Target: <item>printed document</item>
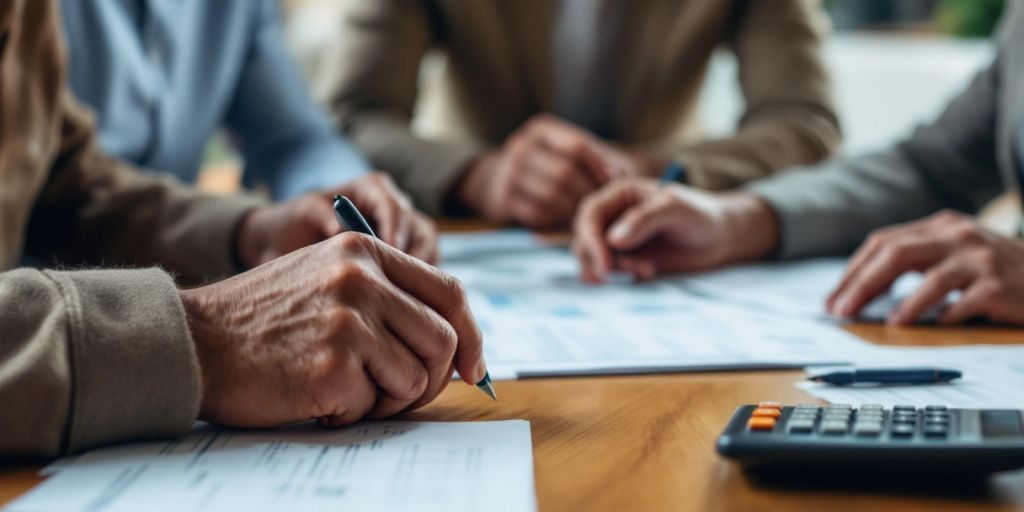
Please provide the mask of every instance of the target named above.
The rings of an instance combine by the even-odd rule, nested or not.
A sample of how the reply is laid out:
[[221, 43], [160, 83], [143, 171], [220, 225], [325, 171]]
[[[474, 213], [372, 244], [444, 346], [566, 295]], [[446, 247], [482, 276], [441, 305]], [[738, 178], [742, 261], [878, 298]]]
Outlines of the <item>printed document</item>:
[[335, 431], [308, 424], [268, 431], [234, 431], [202, 425], [186, 437], [173, 441], [151, 442], [94, 450], [71, 461], [48, 480], [8, 506], [12, 512], [40, 511], [149, 512], [191, 510], [211, 511], [318, 510], [430, 511], [447, 512], [462, 510], [528, 512], [536, 510], [529, 422], [518, 421], [443, 423], [391, 421], [362, 423]]

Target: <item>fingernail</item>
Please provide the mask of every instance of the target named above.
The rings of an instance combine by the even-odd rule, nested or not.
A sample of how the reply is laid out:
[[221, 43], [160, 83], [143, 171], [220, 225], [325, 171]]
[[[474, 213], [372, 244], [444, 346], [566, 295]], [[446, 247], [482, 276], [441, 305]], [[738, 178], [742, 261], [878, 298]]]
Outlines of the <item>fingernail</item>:
[[482, 358], [476, 365], [475, 370], [475, 375], [473, 379], [468, 383], [473, 385], [483, 379], [487, 372], [488, 371], [485, 363]]
[[628, 225], [624, 224], [617, 224], [610, 230], [608, 235], [610, 240], [619, 242], [623, 241], [629, 237], [631, 231]]

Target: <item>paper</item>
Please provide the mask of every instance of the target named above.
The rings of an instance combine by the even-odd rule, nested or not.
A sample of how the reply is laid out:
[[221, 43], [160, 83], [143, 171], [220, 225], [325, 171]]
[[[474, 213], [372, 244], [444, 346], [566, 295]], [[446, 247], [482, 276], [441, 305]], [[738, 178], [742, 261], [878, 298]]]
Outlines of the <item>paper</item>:
[[92, 451], [67, 464], [60, 472], [8, 507], [12, 511], [93, 511], [97, 512], [205, 510], [319, 510], [432, 511], [475, 510], [519, 512], [535, 510], [531, 439], [528, 421], [441, 423], [388, 421], [363, 423], [340, 430], [326, 430], [310, 424], [284, 429], [261, 431], [234, 431], [205, 426], [177, 441], [134, 444]]
[[[966, 408], [1001, 408], [1024, 409], [1024, 396], [1020, 392], [1024, 387], [1024, 346], [998, 346], [972, 345], [971, 346], [898, 348], [878, 347], [869, 359], [857, 362], [862, 367], [901, 367], [916, 366], [939, 367], [960, 370], [964, 376], [947, 384], [874, 386], [831, 386], [818, 383], [802, 382], [796, 385], [814, 396], [833, 403], [847, 403], [853, 405], [876, 403], [889, 407], [902, 404], [918, 406], [932, 404]], [[815, 368], [816, 373], [822, 368]]]
[[[470, 250], [460, 253], [457, 258], [447, 258], [444, 268], [462, 280], [468, 290], [470, 304], [485, 336], [485, 354], [493, 378], [563, 375], [630, 373], [799, 366], [815, 363], [844, 362], [871, 347], [835, 325], [720, 300], [690, 292], [674, 283], [586, 285], [579, 280], [577, 263], [565, 247], [548, 247], [527, 236], [512, 243], [504, 237], [505, 251], [489, 251], [485, 257], [473, 257]], [[488, 233], [474, 241], [487, 248]], [[463, 250], [468, 244], [464, 237], [457, 246]]]
[[[826, 299], [840, 282], [846, 269], [847, 261], [841, 258], [819, 258], [788, 262], [769, 262], [744, 265], [703, 273], [681, 276], [670, 280], [687, 291], [713, 299], [762, 310], [831, 322], [838, 321], [825, 311]], [[884, 322], [902, 301], [914, 293], [924, 280], [920, 272], [908, 272], [899, 277], [889, 290], [865, 306], [858, 316], [857, 322]], [[925, 312], [918, 323], [933, 323], [945, 307], [959, 299], [960, 293], [955, 291], [947, 296], [946, 300]]]

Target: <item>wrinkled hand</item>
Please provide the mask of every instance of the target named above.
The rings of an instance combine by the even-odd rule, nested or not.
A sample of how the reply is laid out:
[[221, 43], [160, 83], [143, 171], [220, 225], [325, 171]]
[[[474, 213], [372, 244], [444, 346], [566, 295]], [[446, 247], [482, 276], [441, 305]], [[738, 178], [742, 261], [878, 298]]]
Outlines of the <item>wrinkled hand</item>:
[[610, 184], [584, 201], [574, 223], [574, 251], [580, 261], [583, 280], [594, 283], [604, 281], [612, 270], [627, 272], [641, 280], [651, 279], [657, 274], [705, 269], [741, 260], [758, 258], [768, 255], [778, 243], [778, 230], [774, 214], [767, 205], [755, 197], [747, 194], [717, 195], [676, 184], [661, 186], [654, 179], [629, 179]]
[[853, 317], [876, 296], [888, 289], [899, 276], [908, 271], [923, 271], [925, 278], [919, 289], [901, 303], [888, 319], [891, 324], [913, 324], [922, 314], [945, 298], [951, 290], [964, 290], [961, 299], [946, 310], [938, 320], [943, 324], [960, 323], [972, 317], [984, 316], [995, 322], [1013, 324], [1024, 324], [1024, 242], [999, 235], [984, 229], [972, 217], [945, 210], [922, 220], [880, 230], [872, 234], [851, 259], [842, 281], [828, 299], [827, 309], [837, 316]]
[[471, 165], [458, 190], [458, 199], [470, 209], [496, 222], [517, 222], [536, 229], [567, 227], [581, 199], [614, 178], [641, 173], [640, 166], [654, 166], [653, 159], [604, 143], [583, 129], [549, 115], [541, 114], [533, 118], [507, 140], [503, 147], [484, 156]]
[[437, 263], [438, 257], [436, 225], [432, 221], [414, 208], [407, 196], [396, 187], [389, 176], [380, 172], [369, 174], [333, 190], [312, 193], [288, 202], [273, 205], [253, 211], [242, 222], [238, 231], [236, 245], [239, 262], [246, 268], [252, 268], [298, 249], [321, 241], [339, 233], [341, 229], [333, 210], [333, 196], [337, 194], [346, 196], [353, 202], [374, 226], [377, 234], [387, 243], [405, 252], [430, 263]]
[[454, 368], [470, 383], [477, 382], [485, 373], [480, 334], [458, 280], [363, 234], [346, 233], [292, 253], [230, 279], [198, 289], [181, 292], [200, 363], [203, 385], [201, 419], [217, 423], [245, 427], [265, 427], [312, 419], [331, 426], [347, 425], [364, 417], [380, 418], [427, 404], [446, 387]]

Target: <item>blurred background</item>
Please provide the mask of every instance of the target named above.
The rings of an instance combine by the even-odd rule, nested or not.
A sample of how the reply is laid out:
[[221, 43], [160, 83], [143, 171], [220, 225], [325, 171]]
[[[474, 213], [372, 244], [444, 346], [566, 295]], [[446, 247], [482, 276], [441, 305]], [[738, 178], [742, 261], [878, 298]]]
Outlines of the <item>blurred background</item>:
[[[835, 92], [845, 139], [842, 153], [857, 153], [887, 145], [909, 134], [915, 125], [933, 119], [949, 99], [964, 88], [974, 72], [991, 61], [993, 50], [988, 41], [1003, 8], [1004, 0], [826, 0], [822, 5], [833, 24], [833, 33], [826, 47], [826, 58], [833, 75]], [[315, 75], [318, 69], [332, 65], [323, 53], [335, 32], [345, 0], [282, 0], [288, 41], [294, 54], [307, 73]], [[701, 115], [704, 128], [710, 137], [733, 133], [742, 107], [736, 77], [736, 63], [727, 49], [720, 49], [713, 59], [701, 101]], [[423, 99], [417, 109], [416, 129], [426, 133], [431, 131], [431, 82], [444, 64], [442, 56], [436, 55], [425, 60], [420, 79]], [[211, 146], [209, 160], [230, 185], [232, 169], [238, 166], [226, 145], [215, 141]], [[1006, 205], [1007, 211], [1018, 211], [1014, 205]], [[208, 188], [219, 188], [215, 178]]]

